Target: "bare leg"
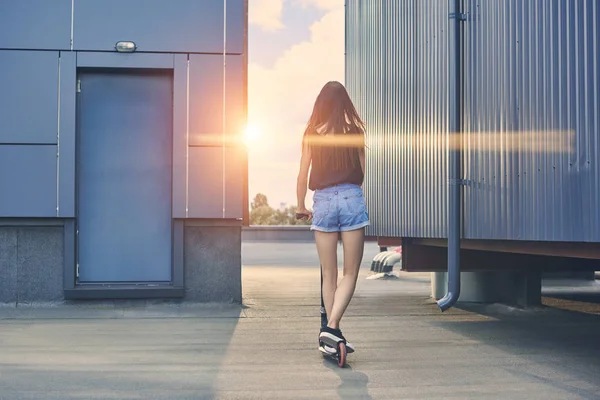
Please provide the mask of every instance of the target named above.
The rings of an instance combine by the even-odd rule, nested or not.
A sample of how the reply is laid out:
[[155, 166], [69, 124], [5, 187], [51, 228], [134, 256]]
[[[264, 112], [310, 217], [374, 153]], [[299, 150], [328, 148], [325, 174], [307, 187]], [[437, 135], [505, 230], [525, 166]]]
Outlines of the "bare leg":
[[344, 264], [343, 277], [335, 292], [332, 310], [328, 312], [329, 319], [328, 322], [328, 327], [335, 329], [339, 329], [339, 323], [354, 293], [358, 276], [360, 265], [362, 261], [364, 249], [364, 228], [346, 232], [342, 232], [342, 239], [344, 254]]
[[328, 316], [332, 311], [334, 296], [336, 291], [338, 270], [337, 261], [337, 251], [338, 233], [334, 232], [330, 233], [326, 232], [315, 231], [315, 238], [317, 250], [322, 267], [323, 287], [323, 299], [326, 311]]

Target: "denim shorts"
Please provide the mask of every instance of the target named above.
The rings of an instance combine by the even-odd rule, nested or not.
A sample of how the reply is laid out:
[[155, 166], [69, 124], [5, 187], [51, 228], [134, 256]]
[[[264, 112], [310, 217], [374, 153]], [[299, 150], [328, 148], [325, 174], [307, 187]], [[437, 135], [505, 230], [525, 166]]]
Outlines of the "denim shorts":
[[341, 184], [320, 190], [316, 190], [313, 197], [313, 213], [311, 230], [326, 232], [339, 232], [359, 229], [369, 225], [369, 218], [362, 188], [354, 184]]

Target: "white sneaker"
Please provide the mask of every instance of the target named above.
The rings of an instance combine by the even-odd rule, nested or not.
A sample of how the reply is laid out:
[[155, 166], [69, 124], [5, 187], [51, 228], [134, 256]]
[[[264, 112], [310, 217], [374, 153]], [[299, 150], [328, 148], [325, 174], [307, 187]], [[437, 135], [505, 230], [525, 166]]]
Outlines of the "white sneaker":
[[[337, 349], [334, 348], [326, 344], [322, 343], [321, 347], [318, 349], [322, 349], [322, 351], [330, 355], [333, 355], [337, 353]], [[346, 342], [347, 353], [349, 354], [354, 352], [355, 351], [354, 347], [350, 342]]]

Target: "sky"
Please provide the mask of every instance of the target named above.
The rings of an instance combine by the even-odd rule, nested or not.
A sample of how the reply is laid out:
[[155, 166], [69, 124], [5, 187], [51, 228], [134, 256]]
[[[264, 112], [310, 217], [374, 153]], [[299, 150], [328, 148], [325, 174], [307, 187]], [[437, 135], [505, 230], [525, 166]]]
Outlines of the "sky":
[[[251, 201], [257, 193], [265, 194], [271, 207], [279, 208], [280, 204], [296, 205], [296, 181], [299, 165], [302, 134], [316, 98], [321, 88], [327, 81], [336, 80], [344, 83], [344, 0], [249, 0], [249, 20], [248, 121], [250, 131], [254, 133], [248, 140], [249, 162], [249, 196]], [[307, 207], [311, 205], [312, 192], [307, 192]]]

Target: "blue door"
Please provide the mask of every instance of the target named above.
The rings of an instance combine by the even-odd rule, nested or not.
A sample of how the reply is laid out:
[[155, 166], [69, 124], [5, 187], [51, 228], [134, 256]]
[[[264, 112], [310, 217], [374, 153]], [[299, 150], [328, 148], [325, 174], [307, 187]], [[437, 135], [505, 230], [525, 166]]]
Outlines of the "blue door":
[[79, 74], [80, 84], [78, 118], [78, 176], [77, 181], [79, 283], [122, 283], [167, 282], [171, 280], [172, 254], [171, 186], [172, 154], [172, 74], [158, 71], [105, 70], [98, 71], [91, 70]]

